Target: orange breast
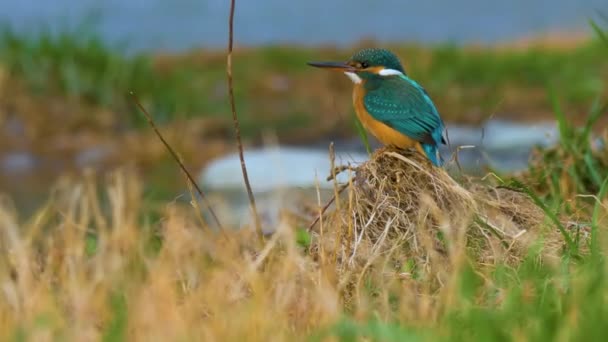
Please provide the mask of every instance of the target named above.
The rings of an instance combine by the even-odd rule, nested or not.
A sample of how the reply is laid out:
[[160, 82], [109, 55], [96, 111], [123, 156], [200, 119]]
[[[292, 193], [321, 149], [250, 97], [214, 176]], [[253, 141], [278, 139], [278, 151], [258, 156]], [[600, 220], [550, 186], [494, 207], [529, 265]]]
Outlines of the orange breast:
[[421, 150], [420, 143], [402, 134], [390, 127], [372, 117], [365, 108], [363, 100], [364, 90], [361, 82], [360, 84], [356, 84], [353, 93], [353, 102], [356, 113], [363, 126], [383, 144], [395, 146], [404, 149], [414, 147]]

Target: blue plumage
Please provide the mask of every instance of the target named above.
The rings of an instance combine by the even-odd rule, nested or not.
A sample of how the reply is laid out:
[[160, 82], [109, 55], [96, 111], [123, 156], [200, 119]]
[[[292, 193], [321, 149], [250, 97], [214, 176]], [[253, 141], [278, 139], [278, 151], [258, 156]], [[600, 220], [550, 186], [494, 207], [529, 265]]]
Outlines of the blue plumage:
[[[385, 49], [370, 48], [358, 51], [346, 62], [311, 62], [310, 65], [344, 72], [355, 83], [354, 96], [355, 107], [358, 117], [372, 123], [368, 129], [384, 143], [404, 148], [413, 147], [420, 148], [432, 163], [437, 166], [441, 166], [443, 161], [438, 151], [438, 145], [445, 142], [443, 136], [444, 124], [438, 112], [426, 91], [416, 82], [408, 77], [404, 69], [396, 55]], [[383, 124], [376, 126], [376, 121]]]
[[369, 77], [364, 85], [366, 92], [364, 99], [364, 104], [367, 110], [375, 119], [384, 123], [390, 127], [411, 138], [420, 142], [428, 158], [438, 167], [443, 163], [438, 151], [438, 145], [444, 141], [443, 136], [444, 125], [432, 101], [425, 90], [416, 82], [404, 75], [395, 75], [388, 77]]

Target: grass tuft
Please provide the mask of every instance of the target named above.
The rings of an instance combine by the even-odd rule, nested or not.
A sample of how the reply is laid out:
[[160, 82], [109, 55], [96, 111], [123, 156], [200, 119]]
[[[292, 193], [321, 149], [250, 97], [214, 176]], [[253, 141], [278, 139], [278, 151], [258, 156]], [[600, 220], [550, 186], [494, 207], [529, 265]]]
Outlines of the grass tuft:
[[560, 133], [558, 145], [548, 149], [535, 149], [532, 154], [531, 165], [527, 176], [546, 200], [553, 202], [562, 199], [572, 198], [575, 194], [597, 194], [603, 182], [603, 175], [608, 174], [608, 149], [605, 136], [608, 132], [603, 132], [604, 136], [594, 136], [593, 128], [598, 120], [608, 113], [608, 105], [602, 104], [598, 98], [589, 110], [586, 122], [582, 127], [575, 126], [566, 116], [560, 105], [556, 95], [553, 91], [551, 97]]
[[[469, 264], [491, 268], [500, 265], [519, 266], [534, 243], [543, 238], [544, 244], [540, 260], [553, 262], [560, 257], [564, 244], [575, 253], [578, 248], [557, 218], [549, 225], [545, 224], [545, 209], [526, 193], [475, 182], [458, 184], [442, 169], [432, 167], [425, 158], [417, 153], [384, 148], [375, 152], [370, 160], [357, 169], [348, 197], [352, 202], [330, 215], [329, 223], [319, 225], [314, 232], [311, 250], [315, 259], [322, 264], [328, 260], [337, 260], [336, 269], [347, 294], [356, 297], [367, 287], [382, 287], [400, 277], [420, 286], [421, 295], [431, 295], [450, 283], [454, 273]], [[365, 284], [369, 272], [378, 283]], [[557, 228], [564, 230], [561, 237]]]

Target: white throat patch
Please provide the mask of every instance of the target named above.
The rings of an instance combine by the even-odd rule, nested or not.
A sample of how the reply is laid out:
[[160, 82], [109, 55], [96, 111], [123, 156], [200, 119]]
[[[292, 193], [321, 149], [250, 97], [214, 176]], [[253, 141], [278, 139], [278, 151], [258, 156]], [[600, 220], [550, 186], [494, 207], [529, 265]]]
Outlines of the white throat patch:
[[362, 82], [362, 80], [356, 73], [350, 72], [344, 72], [344, 74], [348, 76], [353, 82], [353, 83], [358, 84]]
[[380, 70], [378, 74], [382, 76], [403, 75], [403, 74], [401, 71], [393, 69], [389, 69], [385, 68], [385, 69]]

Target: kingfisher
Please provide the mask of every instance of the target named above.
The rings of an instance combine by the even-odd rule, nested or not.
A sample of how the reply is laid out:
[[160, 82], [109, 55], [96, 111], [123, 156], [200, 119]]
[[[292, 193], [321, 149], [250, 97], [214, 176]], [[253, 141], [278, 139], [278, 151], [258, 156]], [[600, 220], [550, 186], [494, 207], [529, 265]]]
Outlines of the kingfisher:
[[383, 144], [403, 149], [414, 148], [425, 156], [436, 166], [441, 166], [444, 162], [438, 150], [439, 144], [446, 144], [443, 134], [445, 126], [434, 104], [425, 89], [415, 81], [408, 77], [398, 57], [393, 53], [385, 49], [375, 48], [370, 48], [357, 51], [347, 62], [309, 62], [307, 65], [342, 72], [354, 82], [353, 98], [353, 104], [358, 118], [362, 125], [378, 139]]

